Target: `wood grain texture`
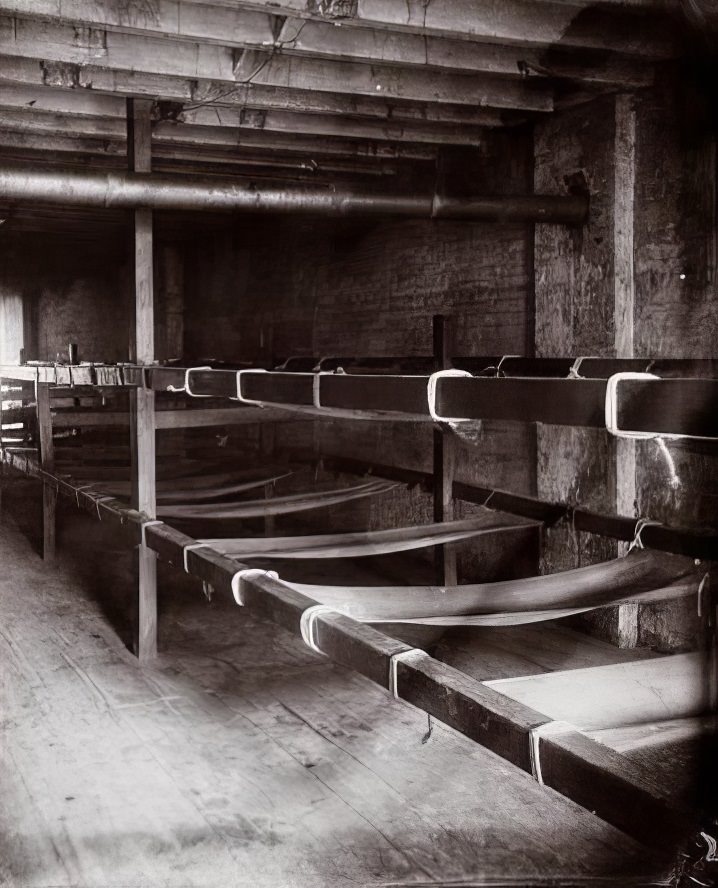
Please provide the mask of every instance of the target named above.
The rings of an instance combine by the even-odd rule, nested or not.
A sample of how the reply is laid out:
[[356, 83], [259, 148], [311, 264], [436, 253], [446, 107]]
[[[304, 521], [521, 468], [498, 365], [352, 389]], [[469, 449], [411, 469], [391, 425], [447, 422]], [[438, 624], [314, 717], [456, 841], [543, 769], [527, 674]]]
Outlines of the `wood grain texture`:
[[[36, 383], [36, 408], [39, 444], [38, 452], [40, 464], [45, 471], [53, 473], [55, 466], [55, 460], [51, 413], [50, 412], [50, 386], [44, 383]], [[54, 559], [56, 546], [56, 510], [57, 492], [55, 487], [49, 482], [43, 482], [42, 535], [42, 546], [43, 558], [49, 561]]]
[[[453, 484], [456, 468], [457, 446], [456, 438], [451, 428], [446, 424], [441, 424], [433, 429], [433, 517], [435, 522], [449, 521], [454, 517]], [[444, 315], [436, 315], [432, 318], [434, 370], [449, 370], [452, 348], [453, 332], [451, 319]], [[440, 585], [452, 585], [458, 582], [456, 548], [447, 543], [439, 547], [434, 552], [437, 580]]]
[[[143, 208], [134, 211], [134, 325], [130, 338], [130, 359], [140, 364], [151, 364], [154, 360], [154, 294], [153, 215], [151, 210]], [[130, 392], [130, 440], [132, 475], [132, 507], [153, 519], [156, 512], [155, 471], [155, 396], [153, 391], [137, 387]], [[140, 660], [147, 661], [157, 655], [157, 621], [156, 554], [140, 544], [137, 555], [138, 598], [136, 630], [133, 647]], [[151, 101], [143, 99], [132, 99], [127, 102], [127, 126], [128, 164], [131, 172], [151, 172]]]
[[[395, 688], [398, 695], [412, 700], [427, 712], [445, 721], [470, 737], [486, 743], [498, 754], [524, 767], [528, 756], [527, 746], [530, 732], [548, 717], [489, 689], [418, 651], [414, 651], [397, 664]], [[193, 539], [162, 524], [147, 528], [147, 545], [171, 561], [183, 560], [189, 572], [225, 595], [230, 591], [230, 580], [235, 574], [233, 562], [207, 548], [184, 553], [184, 549]], [[301, 628], [303, 613], [314, 601], [287, 584], [265, 574], [243, 578], [237, 591], [244, 605], [295, 633]], [[317, 617], [317, 624], [337, 633], [341, 650], [356, 656], [347, 664], [378, 681], [375, 671], [383, 667], [385, 686], [391, 687], [389, 665], [391, 638], [344, 616], [324, 614]], [[620, 788], [620, 797], [650, 799], [655, 808], [665, 811], [666, 801], [662, 794], [640, 786], [622, 764], [607, 758], [594, 742], [582, 737], [588, 744], [588, 754], [579, 764], [587, 780], [595, 781], [608, 769], [610, 783]], [[128, 523], [134, 525], [138, 536], [141, 515], [113, 501], [102, 505], [109, 520], [126, 529]], [[631, 819], [623, 805], [614, 811], [606, 802], [601, 808], [602, 816], [630, 830]], [[567, 788], [572, 789], [571, 775], [558, 775]], [[92, 495], [84, 495], [82, 500], [97, 507]], [[592, 793], [581, 792], [579, 798], [593, 800]], [[668, 826], [685, 821], [680, 813]], [[652, 838], [663, 843], [662, 833]], [[642, 824], [636, 826], [643, 836]], [[406, 689], [401, 683], [408, 678]]]
[[[84, 538], [83, 556], [66, 546], [56, 572], [49, 573], [6, 522], [0, 530], [4, 569], [0, 584], [3, 725], [1, 871], [10, 888], [99, 884], [108, 886], [154, 884], [172, 888], [200, 888], [217, 883], [257, 888], [291, 884], [299, 888], [344, 888], [398, 881], [535, 877], [548, 869], [555, 875], [612, 874], [644, 868], [645, 852], [623, 835], [438, 722], [427, 741], [426, 715], [396, 701], [366, 680], [314, 656], [297, 638], [217, 597], [209, 604], [197, 592], [195, 582], [179, 573], [162, 573], [164, 658], [140, 668], [119, 643], [106, 613], [132, 591], [117, 564], [128, 564], [120, 546], [99, 536], [100, 526], [71, 516], [65, 528], [69, 539]], [[30, 582], [46, 593], [34, 603], [19, 591]], [[112, 570], [98, 574], [110, 548], [114, 554]]]

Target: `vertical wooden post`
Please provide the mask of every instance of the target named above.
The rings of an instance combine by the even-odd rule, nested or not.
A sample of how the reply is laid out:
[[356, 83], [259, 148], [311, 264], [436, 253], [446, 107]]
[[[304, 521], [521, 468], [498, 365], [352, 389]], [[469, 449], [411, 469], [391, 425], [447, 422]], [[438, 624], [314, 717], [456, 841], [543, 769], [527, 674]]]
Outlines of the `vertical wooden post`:
[[[275, 424], [266, 422], [259, 425], [259, 441], [260, 459], [267, 464], [272, 464], [274, 460], [275, 450]], [[275, 517], [266, 513], [264, 520], [264, 530], [265, 536], [269, 537], [274, 536], [276, 529]], [[267, 501], [273, 498], [275, 494], [276, 483], [274, 481], [264, 485], [264, 496]]]
[[[130, 360], [142, 365], [153, 363], [154, 357], [153, 231], [153, 218], [151, 209], [139, 208], [134, 211], [134, 322], [130, 338]], [[130, 396], [130, 438], [132, 473], [132, 507], [154, 519], [156, 512], [155, 463], [155, 415], [154, 392], [139, 387], [132, 390]], [[138, 548], [138, 603], [133, 642], [134, 651], [140, 660], [148, 660], [157, 655], [157, 569], [155, 552], [141, 544]], [[151, 100], [129, 99], [127, 103], [127, 133], [129, 172], [151, 172]]]
[[[433, 428], [433, 512], [435, 523], [453, 519], [453, 486], [456, 452], [454, 436], [449, 427]], [[447, 317], [436, 314], [433, 318], [433, 353], [436, 370], [448, 369], [450, 365], [450, 327]], [[437, 581], [440, 585], [452, 585], [457, 583], [456, 551], [453, 544], [444, 544], [435, 548], [435, 558]]]
[[[50, 405], [50, 384], [37, 382], [35, 386], [36, 410], [38, 430], [39, 458], [41, 468], [49, 472], [54, 472], [54, 453]], [[47, 561], [54, 559], [56, 546], [56, 511], [57, 489], [45, 479], [43, 479], [42, 526], [42, 558]]]
[[0, 520], [2, 516], [2, 499], [5, 477], [4, 465], [5, 467], [4, 448], [3, 425], [3, 411], [4, 407], [3, 392], [3, 387], [2, 376], [0, 376]]
[[[636, 118], [632, 95], [618, 95], [615, 100], [614, 173], [614, 342], [616, 357], [634, 357], [634, 339], [635, 274], [634, 269], [634, 208], [636, 145]], [[616, 513], [632, 516], [636, 514], [636, 443], [627, 439], [615, 439], [614, 446], [616, 477]], [[638, 603], [630, 603], [616, 608], [615, 640], [618, 646], [624, 648], [636, 647], [638, 640]]]

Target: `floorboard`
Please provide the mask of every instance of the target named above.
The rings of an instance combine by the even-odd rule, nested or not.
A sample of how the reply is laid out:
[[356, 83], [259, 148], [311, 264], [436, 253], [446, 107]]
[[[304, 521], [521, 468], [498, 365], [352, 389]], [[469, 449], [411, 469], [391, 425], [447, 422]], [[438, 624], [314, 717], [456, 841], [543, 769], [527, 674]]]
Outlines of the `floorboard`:
[[2, 677], [0, 884], [9, 888], [187, 888], [191, 886], [358, 886], [491, 878], [644, 872], [649, 865], [642, 850], [624, 835], [479, 746], [388, 695], [372, 683], [321, 658], [278, 626], [258, 621], [225, 600], [206, 601], [197, 582], [165, 567], [160, 570], [160, 658], [141, 666], [124, 647], [131, 626], [122, 606], [133, 598], [130, 559], [110, 529], [66, 506], [60, 516], [57, 562], [51, 571], [37, 556], [25, 534], [39, 514], [39, 486], [22, 481], [5, 493], [0, 536], [0, 658]]

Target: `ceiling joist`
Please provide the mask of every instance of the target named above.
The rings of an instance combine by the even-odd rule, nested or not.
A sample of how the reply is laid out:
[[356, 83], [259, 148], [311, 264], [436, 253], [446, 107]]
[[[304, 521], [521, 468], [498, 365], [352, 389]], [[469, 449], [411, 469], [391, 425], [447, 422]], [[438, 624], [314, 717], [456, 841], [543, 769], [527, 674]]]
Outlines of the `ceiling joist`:
[[477, 127], [496, 127], [509, 123], [522, 122], [525, 118], [518, 113], [450, 104], [387, 101], [381, 98], [343, 95], [336, 93], [295, 90], [251, 84], [231, 86], [208, 80], [195, 80], [136, 72], [111, 70], [94, 65], [81, 66], [0, 55], [0, 83], [36, 88], [49, 87], [88, 93], [114, 95], [124, 97], [147, 97], [181, 103], [189, 109], [205, 106], [265, 110], [274, 110], [325, 115], [346, 115], [369, 120]]
[[[485, 132], [476, 127], [441, 126], [419, 123], [381, 122], [329, 115], [300, 114], [281, 111], [258, 111], [220, 106], [202, 106], [180, 111], [180, 106], [172, 104], [168, 109], [158, 104], [156, 117], [172, 116], [177, 124], [231, 128], [237, 130], [288, 133], [346, 139], [353, 138], [367, 140], [443, 144], [479, 145]], [[0, 90], [0, 109], [6, 111], [41, 112], [79, 118], [104, 118], [124, 124], [126, 113], [126, 100], [120, 96], [107, 95], [81, 90], [59, 90], [46, 87], [29, 87], [6, 84]]]
[[518, 77], [522, 72], [535, 78], [558, 77], [598, 83], [637, 86], [652, 82], [651, 66], [604, 49], [575, 51], [516, 45], [487, 44], [471, 41], [367, 28], [348, 28], [325, 22], [191, 2], [159, 2], [150, 7], [133, 9], [132, 4], [120, 4], [104, 0], [0, 0], [0, 14], [8, 16], [39, 17], [44, 21], [57, 25], [69, 23], [89, 28], [227, 46], [302, 57], [460, 72], [483, 73]]
[[[610, 0], [598, 3], [593, 0], [444, 0], [267, 0], [211, 0], [214, 6], [329, 22], [342, 27], [365, 28], [488, 43], [503, 43], [530, 47], [595, 49], [654, 58], [672, 57], [676, 51], [668, 14], [680, 6], [675, 0]], [[188, 5], [207, 5], [207, 0], [183, 0]], [[142, 3], [129, 3], [136, 14], [141, 15]], [[61, 2], [64, 10], [67, 0], [55, 0], [55, 4]]]
[[333, 92], [432, 103], [448, 102], [456, 104], [549, 113], [553, 107], [553, 92], [550, 85], [490, 75], [441, 73], [421, 69], [369, 65], [351, 62], [299, 58], [187, 41], [152, 38], [90, 28], [82, 29], [28, 19], [0, 17], [0, 51], [10, 55], [47, 62], [100, 66], [120, 71], [139, 71], [149, 74], [222, 82], [232, 87], [246, 83], [289, 89]]
[[[384, 158], [402, 158], [416, 160], [433, 160], [436, 156], [436, 149], [432, 146], [407, 143], [371, 142], [356, 139], [322, 138], [247, 128], [243, 129], [229, 126], [188, 124], [171, 121], [157, 121], [152, 128], [153, 146], [161, 144], [210, 146], [239, 151], [244, 148], [269, 150], [303, 155], [318, 163], [321, 158], [329, 156]], [[126, 122], [121, 118], [84, 116], [48, 112], [26, 108], [21, 110], [0, 110], [0, 131], [7, 132], [55, 134], [68, 137], [93, 138], [124, 143], [126, 139]]]

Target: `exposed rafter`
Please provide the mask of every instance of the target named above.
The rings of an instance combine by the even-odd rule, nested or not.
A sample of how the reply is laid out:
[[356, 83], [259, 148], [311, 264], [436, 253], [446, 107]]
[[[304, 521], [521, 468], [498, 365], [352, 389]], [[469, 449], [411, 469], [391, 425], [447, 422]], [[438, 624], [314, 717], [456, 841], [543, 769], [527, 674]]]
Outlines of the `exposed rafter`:
[[326, 115], [346, 115], [380, 121], [456, 124], [467, 126], [495, 127], [525, 119], [519, 112], [475, 108], [466, 105], [390, 101], [377, 97], [341, 95], [335, 92], [316, 92], [250, 84], [229, 86], [225, 83], [149, 74], [143, 72], [111, 70], [99, 66], [49, 62], [0, 54], [0, 82], [36, 87], [48, 86], [63, 89], [123, 96], [144, 96], [182, 103], [191, 108], [202, 106], [265, 110], [275, 110]]
[[[664, 14], [679, 5], [673, 0], [609, 0], [605, 4], [591, 0], [428, 0], [326, 0], [320, 3], [310, 3], [305, 0], [213, 0], [213, 5], [332, 22], [345, 27], [359, 27], [493, 43], [517, 44], [525, 46], [590, 48], [655, 57], [671, 56], [674, 51], [673, 36]], [[185, 0], [189, 5], [195, 5], [195, 0]], [[204, 6], [207, 0], [196, 0]]]
[[[157, 103], [155, 117], [159, 120], [166, 118], [174, 119], [179, 124], [230, 128], [236, 130], [288, 133], [369, 140], [423, 143], [479, 145], [485, 132], [480, 128], [430, 124], [364, 120], [333, 115], [300, 114], [293, 112], [231, 108], [224, 106], [203, 106], [182, 110], [182, 106], [172, 104], [167, 107]], [[124, 123], [125, 115], [125, 100], [120, 96], [107, 95], [81, 90], [61, 90], [44, 87], [28, 87], [9, 84], [0, 89], [0, 110], [11, 111], [42, 112], [80, 118], [103, 118]]]
[[[318, 159], [327, 156], [395, 158], [399, 157], [429, 161], [436, 156], [436, 149], [431, 146], [407, 143], [371, 142], [364, 140], [333, 138], [320, 138], [260, 130], [217, 125], [211, 126], [162, 121], [157, 121], [153, 127], [153, 144], [213, 146], [239, 150], [243, 148], [275, 150]], [[83, 116], [39, 111], [27, 108], [23, 110], [0, 110], [0, 132], [40, 133], [83, 138], [92, 138], [125, 143], [124, 121], [120, 118]]]
[[[253, 176], [317, 180], [329, 174], [332, 181], [355, 180], [380, 177], [391, 178], [398, 174], [403, 164], [421, 162], [386, 159], [330, 156], [314, 161], [306, 156], [275, 151], [251, 149], [231, 150], [213, 146], [158, 143], [152, 145], [157, 171], [182, 173], [200, 170], [205, 174], [238, 175], [246, 172]], [[0, 136], [0, 156], [12, 162], [25, 162], [30, 160], [37, 165], [61, 165], [65, 167], [114, 169], [123, 168], [126, 156], [126, 147], [123, 142], [97, 138], [5, 130]]]
[[21, 18], [0, 18], [0, 49], [6, 53], [32, 59], [81, 65], [94, 64], [122, 71], [141, 71], [150, 74], [219, 81], [228, 84], [254, 83], [291, 89], [314, 90], [426, 102], [441, 102], [542, 112], [552, 111], [553, 105], [552, 89], [541, 84], [489, 75], [439, 73], [420, 69], [368, 65], [351, 62], [297, 58], [188, 41], [151, 38], [90, 28], [82, 29]]
[[652, 80], [652, 67], [601, 48], [599, 54], [584, 49], [581, 53], [517, 45], [486, 44], [472, 41], [366, 28], [344, 28], [332, 23], [219, 6], [212, 3], [172, 2], [157, 3], [152, 14], [126, 4], [81, 0], [0, 0], [0, 15], [39, 16], [55, 25], [71, 22], [85, 27], [146, 36], [154, 36], [272, 52], [280, 51], [288, 55], [444, 70], [517, 76], [524, 70], [539, 78], [554, 76], [591, 82], [627, 85], [645, 85]]

